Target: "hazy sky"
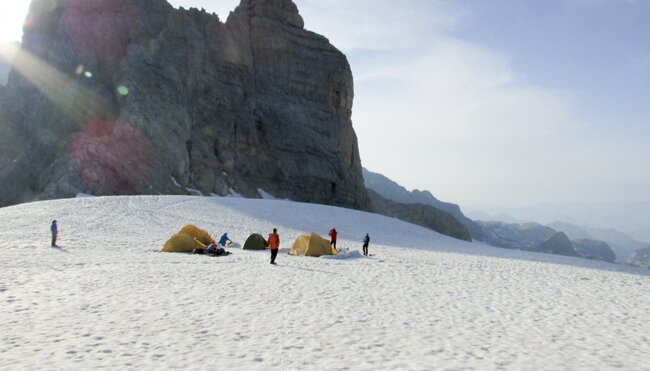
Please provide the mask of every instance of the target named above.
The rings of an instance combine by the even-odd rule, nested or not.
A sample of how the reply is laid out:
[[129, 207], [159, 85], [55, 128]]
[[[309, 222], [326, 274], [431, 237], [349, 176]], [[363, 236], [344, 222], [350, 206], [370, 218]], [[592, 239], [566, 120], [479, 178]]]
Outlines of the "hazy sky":
[[[650, 3], [646, 0], [462, 0], [446, 1], [426, 0], [295, 0], [309, 29], [324, 35], [348, 56], [355, 78], [354, 126], [358, 136], [363, 166], [392, 178], [408, 188], [428, 189], [440, 199], [465, 205], [515, 206], [545, 202], [650, 202]], [[20, 38], [20, 26], [28, 1], [10, 1], [0, 4], [0, 42]], [[173, 0], [173, 6], [194, 6], [218, 13], [223, 21], [239, 0]]]

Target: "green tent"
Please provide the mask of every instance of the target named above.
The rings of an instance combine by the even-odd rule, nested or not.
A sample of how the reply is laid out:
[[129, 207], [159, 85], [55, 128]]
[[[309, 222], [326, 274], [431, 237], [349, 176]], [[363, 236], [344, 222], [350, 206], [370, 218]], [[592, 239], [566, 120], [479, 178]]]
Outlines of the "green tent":
[[263, 250], [267, 248], [268, 244], [262, 235], [255, 233], [249, 235], [246, 240], [242, 246], [242, 249], [247, 250]]

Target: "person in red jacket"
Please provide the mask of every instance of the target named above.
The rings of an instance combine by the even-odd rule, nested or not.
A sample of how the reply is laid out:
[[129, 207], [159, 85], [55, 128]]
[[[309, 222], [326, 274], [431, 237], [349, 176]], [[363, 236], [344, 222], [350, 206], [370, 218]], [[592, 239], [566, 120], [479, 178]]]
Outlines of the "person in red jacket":
[[280, 244], [280, 239], [276, 228], [274, 228], [272, 233], [268, 235], [268, 237], [267, 242], [271, 251], [271, 260], [270, 264], [276, 265], [275, 260], [277, 256]]
[[334, 228], [333, 228], [328, 232], [328, 236], [330, 236], [330, 243], [333, 248], [336, 249], [337, 233], [336, 229]]

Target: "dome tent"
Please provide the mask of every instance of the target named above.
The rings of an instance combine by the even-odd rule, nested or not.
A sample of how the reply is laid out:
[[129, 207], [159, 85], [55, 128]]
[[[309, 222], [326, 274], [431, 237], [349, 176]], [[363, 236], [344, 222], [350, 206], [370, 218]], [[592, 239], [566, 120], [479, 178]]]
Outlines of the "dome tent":
[[208, 232], [193, 225], [187, 225], [182, 227], [179, 233], [186, 234], [200, 242], [204, 245], [207, 246], [211, 244], [216, 244], [214, 240]]
[[242, 246], [242, 249], [247, 250], [263, 250], [268, 247], [268, 243], [261, 234], [253, 233], [248, 236], [246, 240]]
[[189, 253], [193, 252], [195, 248], [204, 248], [208, 245], [214, 243], [214, 241], [210, 236], [208, 232], [192, 225], [186, 225], [177, 233], [172, 236], [165, 244], [161, 252], [168, 252]]
[[193, 252], [195, 248], [200, 247], [199, 243], [190, 236], [186, 234], [180, 233], [176, 233], [166, 242], [161, 252], [170, 252], [189, 253]]
[[337, 253], [335, 249], [331, 247], [330, 242], [317, 234], [312, 232], [299, 236], [295, 241], [290, 251], [290, 255], [319, 257], [325, 255], [336, 255]]

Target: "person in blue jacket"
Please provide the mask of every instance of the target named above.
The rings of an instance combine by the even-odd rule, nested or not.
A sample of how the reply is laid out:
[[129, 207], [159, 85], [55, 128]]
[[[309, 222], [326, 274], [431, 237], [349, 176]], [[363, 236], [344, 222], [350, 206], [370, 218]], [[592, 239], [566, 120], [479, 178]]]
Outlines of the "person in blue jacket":
[[58, 245], [56, 243], [58, 235], [58, 230], [57, 221], [55, 220], [53, 220], [50, 228], [52, 237], [51, 244], [52, 247], [58, 247]]
[[221, 237], [218, 243], [220, 245], [225, 247], [227, 242], [233, 242], [228, 238], [227, 233], [224, 233]]

